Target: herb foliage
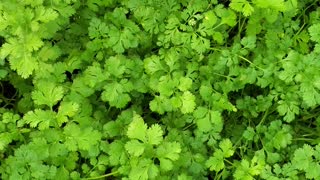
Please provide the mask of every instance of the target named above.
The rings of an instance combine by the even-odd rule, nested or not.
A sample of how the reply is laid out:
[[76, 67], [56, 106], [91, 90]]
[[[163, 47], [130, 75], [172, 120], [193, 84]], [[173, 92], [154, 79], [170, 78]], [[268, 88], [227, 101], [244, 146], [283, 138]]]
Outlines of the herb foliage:
[[0, 116], [0, 179], [127, 179], [131, 180], [162, 179], [190, 180], [195, 179], [237, 179], [241, 180], [260, 179], [276, 180], [285, 179], [320, 179], [320, 105], [320, 15], [319, 2], [307, 0], [106, 0], [1, 0], [0, 5]]

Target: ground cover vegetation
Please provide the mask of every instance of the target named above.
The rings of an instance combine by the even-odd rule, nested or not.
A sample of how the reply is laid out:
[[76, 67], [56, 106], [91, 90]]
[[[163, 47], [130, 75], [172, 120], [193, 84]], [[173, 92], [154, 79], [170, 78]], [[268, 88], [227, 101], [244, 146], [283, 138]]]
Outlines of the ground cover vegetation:
[[320, 179], [320, 7], [320, 2], [316, 0], [122, 0], [1, 0], [0, 5], [0, 166], [1, 179], [23, 180], [32, 179], [117, 179], [140, 180], [153, 179], [162, 180], [241, 179], [245, 180], [256, 179], [278, 180], [283, 179]]

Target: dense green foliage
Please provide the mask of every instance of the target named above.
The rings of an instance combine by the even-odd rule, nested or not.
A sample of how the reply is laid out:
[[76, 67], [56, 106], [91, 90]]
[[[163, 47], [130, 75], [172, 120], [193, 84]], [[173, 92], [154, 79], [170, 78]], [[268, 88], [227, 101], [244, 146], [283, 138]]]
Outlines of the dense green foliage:
[[0, 152], [1, 162], [0, 169], [1, 179], [23, 180], [32, 179], [118, 179], [141, 180], [151, 179], [164, 180], [239, 179], [247, 180], [254, 179], [278, 180], [283, 179], [320, 179], [320, 7], [320, 2], [311, 0], [92, 0], [0, 0]]

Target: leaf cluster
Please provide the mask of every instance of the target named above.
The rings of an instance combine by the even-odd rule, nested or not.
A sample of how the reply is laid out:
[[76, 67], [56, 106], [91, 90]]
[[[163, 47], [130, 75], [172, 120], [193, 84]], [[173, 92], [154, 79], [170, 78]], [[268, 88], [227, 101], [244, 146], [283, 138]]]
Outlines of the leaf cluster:
[[130, 180], [163, 179], [191, 180], [196, 179], [237, 179], [241, 180], [260, 179], [320, 179], [320, 134], [320, 78], [319, 74], [320, 64], [320, 23], [318, 1], [304, 0], [233, 0], [229, 1], [215, 0], [75, 0], [1, 0], [0, 5], [0, 167], [1, 179], [126, 179]]

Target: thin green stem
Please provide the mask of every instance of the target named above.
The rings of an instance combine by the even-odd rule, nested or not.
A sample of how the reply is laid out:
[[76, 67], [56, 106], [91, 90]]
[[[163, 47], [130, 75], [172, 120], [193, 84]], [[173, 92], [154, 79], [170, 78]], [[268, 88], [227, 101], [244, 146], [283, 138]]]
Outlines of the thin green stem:
[[295, 141], [313, 141], [316, 139], [304, 138], [295, 138], [291, 140]]
[[[259, 69], [263, 71], [266, 71], [264, 69], [258, 66], [246, 58], [240, 55], [238, 55], [236, 56], [243, 60], [249, 63]], [[211, 47], [210, 49], [213, 50], [221, 52], [223, 51], [220, 49]]]
[[269, 112], [269, 107], [265, 112], [261, 120], [257, 126], [259, 126], [263, 124]]
[[211, 47], [210, 49], [213, 50], [221, 52], [223, 50], [220, 49]]
[[212, 73], [218, 76], [224, 77], [228, 79], [232, 78], [229, 76], [224, 75], [217, 73], [214, 72]]
[[249, 63], [259, 69], [263, 71], [265, 71], [265, 70], [251, 62], [251, 61], [244, 57], [243, 56], [237, 55], [239, 58]]
[[88, 180], [101, 179], [107, 177], [112, 176], [119, 173], [120, 172], [117, 171], [103, 175], [95, 177], [85, 178], [84, 179]]
[[222, 23], [220, 23], [211, 30], [214, 30], [218, 28], [222, 25], [224, 24]]
[[226, 159], [224, 159], [224, 161], [233, 166], [233, 163]]
[[195, 124], [192, 123], [187, 126], [183, 128], [183, 131], [187, 130], [189, 128]]
[[296, 37], [297, 35], [298, 37], [298, 35], [302, 30], [305, 26], [307, 24], [303, 23], [303, 25], [301, 27], [293, 37], [294, 40]]
[[240, 16], [239, 21], [238, 25], [239, 23], [238, 29], [239, 27], [238, 36], [240, 39], [241, 37], [240, 36], [243, 28], [245, 24], [246, 20], [245, 22], [245, 18], [241, 24], [241, 21], [242, 13], [238, 13], [241, 14], [238, 16]]

